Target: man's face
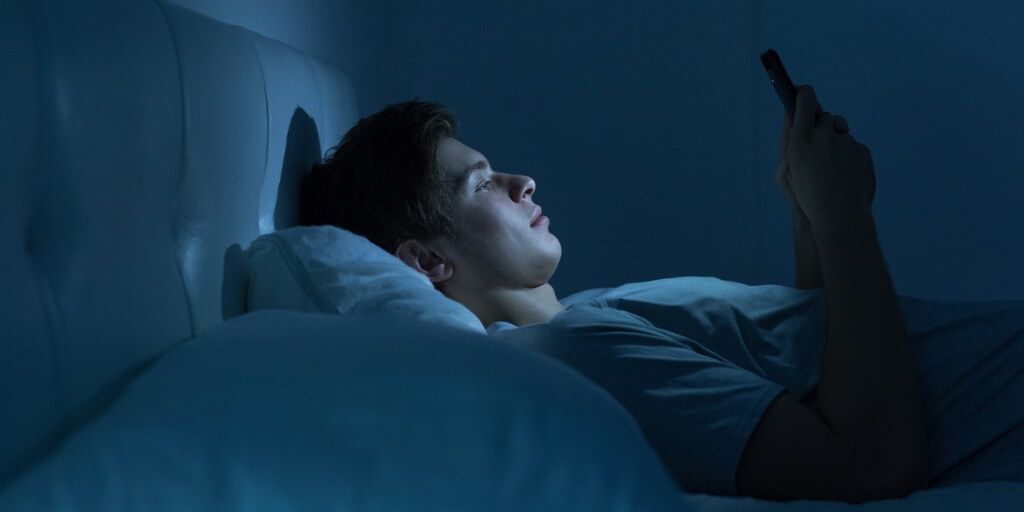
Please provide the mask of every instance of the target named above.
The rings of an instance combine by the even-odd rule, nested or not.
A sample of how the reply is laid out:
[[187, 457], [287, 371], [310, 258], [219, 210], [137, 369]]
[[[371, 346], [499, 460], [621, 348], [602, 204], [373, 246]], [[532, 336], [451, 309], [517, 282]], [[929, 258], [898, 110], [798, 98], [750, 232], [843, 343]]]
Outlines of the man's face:
[[499, 172], [491, 168], [484, 156], [453, 138], [444, 138], [439, 147], [439, 164], [455, 185], [455, 193], [450, 214], [459, 230], [455, 240], [439, 239], [434, 242], [454, 271], [447, 286], [468, 290], [508, 287], [515, 288], [540, 286], [546, 283], [557, 267], [561, 254], [560, 242], [549, 230], [549, 220], [543, 216], [532, 222], [540, 207], [532, 201], [537, 186], [530, 177]]

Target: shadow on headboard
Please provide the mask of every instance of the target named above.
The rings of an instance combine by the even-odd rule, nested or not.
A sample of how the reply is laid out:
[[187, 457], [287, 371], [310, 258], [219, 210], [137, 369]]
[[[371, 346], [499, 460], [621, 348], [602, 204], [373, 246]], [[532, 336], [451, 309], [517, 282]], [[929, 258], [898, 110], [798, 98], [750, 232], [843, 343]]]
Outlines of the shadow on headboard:
[[[292, 116], [288, 130], [281, 174], [274, 214], [275, 227], [280, 230], [298, 225], [300, 192], [303, 179], [321, 157], [319, 134], [314, 120], [301, 108], [296, 108]], [[243, 250], [237, 242], [226, 249], [224, 255], [224, 271], [222, 283], [222, 319], [226, 320], [247, 312], [247, 294], [249, 277], [248, 262]]]
[[281, 174], [274, 214], [274, 221], [277, 229], [283, 229], [298, 225], [299, 217], [299, 201], [302, 179], [321, 158], [321, 149], [318, 130], [314, 120], [301, 108], [296, 108], [292, 116], [288, 130]]

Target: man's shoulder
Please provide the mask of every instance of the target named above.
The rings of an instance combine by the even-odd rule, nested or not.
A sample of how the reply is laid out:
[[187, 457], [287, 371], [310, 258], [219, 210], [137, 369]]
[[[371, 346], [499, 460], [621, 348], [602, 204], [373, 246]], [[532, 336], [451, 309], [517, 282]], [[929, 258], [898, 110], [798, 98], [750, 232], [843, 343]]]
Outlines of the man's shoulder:
[[523, 327], [516, 329], [519, 339], [529, 339], [533, 343], [550, 347], [576, 347], [582, 344], [612, 346], [624, 344], [656, 345], [677, 342], [677, 335], [659, 328], [645, 318], [601, 299], [595, 299], [588, 301], [574, 304], [565, 308], [546, 323]]
[[642, 317], [618, 307], [616, 301], [605, 298], [594, 298], [590, 300], [569, 305], [566, 309], [551, 319], [550, 324], [563, 327], [603, 326], [651, 326], [652, 324]]
[[725, 280], [711, 276], [678, 276], [645, 281], [625, 283], [614, 287], [596, 288], [574, 293], [561, 300], [564, 305], [571, 305], [592, 302], [596, 300], [611, 304], [621, 299], [639, 300], [657, 302], [665, 299], [676, 298], [685, 295], [697, 295], [720, 294], [724, 292], [750, 288], [747, 284]]

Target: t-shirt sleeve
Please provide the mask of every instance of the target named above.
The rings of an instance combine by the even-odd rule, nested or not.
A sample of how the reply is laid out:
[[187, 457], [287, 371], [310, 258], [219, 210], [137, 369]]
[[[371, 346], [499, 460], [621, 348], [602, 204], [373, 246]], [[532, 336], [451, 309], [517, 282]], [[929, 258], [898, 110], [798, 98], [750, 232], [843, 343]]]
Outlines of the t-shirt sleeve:
[[597, 383], [623, 404], [634, 416], [644, 433], [680, 486], [689, 491], [713, 494], [736, 495], [735, 476], [739, 460], [747, 441], [767, 407], [786, 388], [738, 366], [705, 349], [697, 342], [654, 326], [642, 318], [622, 310], [577, 308], [572, 314], [561, 315], [546, 326], [545, 336], [533, 336], [532, 347], [564, 362]]

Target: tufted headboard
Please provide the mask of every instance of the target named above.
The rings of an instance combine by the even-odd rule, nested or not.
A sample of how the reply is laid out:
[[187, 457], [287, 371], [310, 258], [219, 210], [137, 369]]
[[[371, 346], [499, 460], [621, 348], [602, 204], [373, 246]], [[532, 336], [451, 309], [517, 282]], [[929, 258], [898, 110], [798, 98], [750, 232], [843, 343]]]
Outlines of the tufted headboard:
[[213, 20], [171, 3], [156, 0], [38, 1], [0, 1], [0, 148], [2, 152], [0, 294], [0, 483], [7, 480], [75, 426], [105, 405], [146, 362], [221, 321], [223, 267], [228, 247], [296, 223], [299, 178], [358, 120], [350, 80], [341, 71], [258, 34]]

